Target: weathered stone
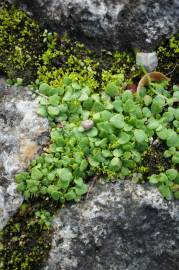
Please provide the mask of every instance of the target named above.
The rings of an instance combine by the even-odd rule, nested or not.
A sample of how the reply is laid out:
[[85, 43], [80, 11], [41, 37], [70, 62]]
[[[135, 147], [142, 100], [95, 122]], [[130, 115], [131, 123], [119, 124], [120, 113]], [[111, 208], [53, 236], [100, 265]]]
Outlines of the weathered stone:
[[48, 140], [48, 121], [38, 116], [36, 112], [38, 105], [37, 99], [32, 100], [31, 93], [28, 89], [23, 87], [19, 88], [15, 86], [7, 87], [3, 79], [0, 79], [0, 229], [2, 229], [6, 224], [8, 220], [22, 203], [23, 199], [22, 195], [16, 191], [16, 185], [14, 182], [14, 176], [16, 172], [25, 169], [29, 163], [42, 148]]
[[90, 47], [111, 49], [128, 48], [139, 48], [144, 50], [148, 50], [155, 47], [163, 37], [167, 37], [179, 31], [179, 0], [150, 0], [146, 1], [142, 0], [63, 0], [9, 0], [9, 2], [17, 3], [28, 11], [30, 11], [49, 28], [61, 33], [67, 31], [71, 34], [72, 38], [80, 39], [86, 42]]
[[73, 204], [60, 210], [56, 216], [53, 224], [54, 232], [49, 260], [44, 268], [46, 270], [139, 270], [174, 270], [179, 269], [179, 202], [168, 202], [163, 199], [158, 190], [152, 187], [136, 185], [127, 181], [123, 182], [111, 183], [103, 185], [99, 184], [94, 188], [93, 193], [88, 199], [77, 204]]

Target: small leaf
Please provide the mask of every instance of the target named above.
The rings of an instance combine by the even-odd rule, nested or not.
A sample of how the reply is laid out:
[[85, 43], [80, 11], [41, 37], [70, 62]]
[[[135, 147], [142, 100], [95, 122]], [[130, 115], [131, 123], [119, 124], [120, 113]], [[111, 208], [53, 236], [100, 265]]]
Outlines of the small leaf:
[[159, 188], [160, 193], [161, 191], [162, 196], [168, 200], [170, 200], [172, 198], [172, 194], [168, 186], [164, 185], [160, 185]]
[[173, 131], [172, 134], [169, 135], [167, 139], [167, 146], [170, 147], [178, 147], [179, 145], [179, 137], [176, 132]]
[[24, 192], [26, 189], [26, 187], [25, 183], [22, 182], [18, 184], [17, 187], [17, 191]]
[[179, 199], [179, 191], [176, 191], [174, 194], [175, 199]]
[[59, 107], [55, 106], [57, 107], [49, 106], [48, 107], [48, 111], [49, 115], [53, 117], [54, 116], [58, 116], [60, 112], [60, 111]]
[[37, 109], [37, 114], [38, 114], [43, 117], [47, 117], [48, 115], [47, 111], [45, 106], [42, 105], [38, 107], [40, 108]]
[[177, 108], [176, 110], [175, 108], [174, 115], [177, 120], [179, 120], [179, 108]]
[[88, 162], [84, 159], [84, 161], [83, 159], [80, 165], [80, 171], [82, 172], [86, 170], [88, 166]]
[[50, 86], [46, 83], [41, 83], [39, 88], [39, 92], [45, 95], [47, 95], [50, 88]]
[[98, 131], [96, 127], [94, 127], [90, 130], [85, 132], [87, 133], [86, 134], [90, 137], [96, 137], [98, 135]]
[[131, 137], [130, 135], [129, 135], [125, 132], [121, 132], [118, 140], [119, 144], [123, 145], [128, 143], [130, 141]]
[[70, 190], [72, 191], [68, 191], [64, 196], [67, 201], [70, 201], [75, 199], [76, 195], [74, 191], [75, 190]]
[[95, 112], [100, 112], [104, 110], [105, 108], [103, 104], [99, 102], [95, 101], [93, 104], [92, 110]]
[[60, 179], [57, 183], [57, 187], [60, 189], [67, 189], [69, 187], [70, 181], [71, 180], [65, 179]]
[[58, 191], [58, 187], [54, 185], [50, 185], [49, 187], [48, 185], [48, 192], [52, 198], [56, 201], [58, 201], [60, 198], [60, 192]]
[[129, 90], [127, 90], [123, 92], [122, 95], [122, 101], [123, 103], [128, 101], [128, 100], [132, 101], [133, 99], [133, 95], [131, 91]]
[[60, 198], [60, 193], [57, 191], [52, 191], [50, 194], [53, 199], [53, 200], [58, 201]]
[[83, 185], [78, 186], [80, 185], [75, 186], [75, 191], [78, 196], [81, 196], [87, 193], [88, 189], [88, 186], [85, 184], [81, 184]]
[[152, 184], [157, 184], [159, 180], [157, 175], [155, 174], [153, 174], [153, 175], [149, 177], [149, 182]]
[[49, 181], [53, 181], [55, 177], [55, 173], [53, 172], [49, 172], [51, 173], [48, 173], [47, 177]]
[[64, 84], [68, 86], [69, 85], [73, 82], [72, 81], [69, 77], [65, 77], [64, 80]]
[[102, 155], [105, 157], [112, 157], [112, 153], [108, 150], [102, 150]]
[[155, 119], [151, 118], [149, 121], [149, 123], [147, 127], [152, 130], [153, 130], [157, 129], [160, 124], [159, 121], [158, 121]]
[[152, 102], [152, 97], [148, 95], [145, 95], [144, 98], [144, 102], [146, 106], [149, 106]]
[[18, 184], [19, 183], [26, 180], [29, 175], [27, 172], [22, 172], [20, 173], [15, 176], [15, 179]]
[[56, 171], [57, 177], [58, 175], [60, 179], [67, 181], [71, 181], [73, 178], [73, 176], [71, 172], [68, 168], [60, 168], [62, 169], [57, 169]]
[[166, 172], [166, 174], [170, 181], [172, 181], [176, 178], [178, 173], [176, 169], [168, 169]]
[[31, 178], [35, 180], [40, 180], [43, 176], [43, 175], [40, 170], [36, 168], [32, 168], [31, 171]]
[[54, 95], [50, 97], [48, 101], [48, 104], [53, 106], [57, 106], [59, 103], [59, 99], [58, 95]]
[[176, 164], [179, 164], [179, 152], [177, 152], [173, 155], [172, 160], [172, 162]]
[[112, 118], [111, 116], [110, 122], [114, 127], [119, 129], [123, 128], [125, 123], [124, 124], [124, 119], [123, 115], [119, 114], [114, 115]]
[[151, 111], [146, 107], [145, 106], [142, 110], [143, 113], [145, 117], [149, 118], [150, 116], [151, 118]]
[[157, 133], [158, 137], [163, 140], [166, 140], [168, 136], [167, 131], [167, 129], [165, 128], [161, 128], [163, 129], [158, 132]]
[[124, 111], [123, 110], [122, 103], [122, 101], [118, 99], [114, 101], [113, 104], [115, 111], [120, 112]]
[[114, 157], [111, 161], [110, 164], [110, 168], [114, 171], [119, 171], [122, 166], [122, 162], [121, 161], [118, 157]]
[[117, 95], [119, 93], [118, 88], [118, 87], [115, 83], [111, 82], [112, 83], [108, 83], [107, 87], [105, 89], [106, 94], [107, 94], [112, 97]]
[[142, 130], [138, 129], [137, 128], [134, 132], [134, 134], [135, 138], [138, 143], [141, 143], [145, 141], [147, 137], [146, 133]]

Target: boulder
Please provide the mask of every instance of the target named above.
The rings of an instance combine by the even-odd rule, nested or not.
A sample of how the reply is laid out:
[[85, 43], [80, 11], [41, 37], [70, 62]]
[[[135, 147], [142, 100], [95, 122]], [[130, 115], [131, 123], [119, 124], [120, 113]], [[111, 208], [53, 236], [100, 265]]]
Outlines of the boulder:
[[19, 171], [26, 169], [30, 162], [41, 150], [48, 140], [48, 128], [49, 128], [47, 119], [39, 117], [36, 112], [38, 105], [37, 99], [32, 97], [32, 92], [26, 87], [7, 86], [4, 80], [0, 78], [0, 230], [6, 225], [9, 219], [15, 212], [21, 204], [23, 200], [22, 195], [16, 191], [16, 185], [14, 179], [15, 174]]
[[179, 202], [168, 202], [163, 199], [157, 189], [148, 185], [144, 186], [133, 184], [130, 182], [127, 181], [123, 182], [99, 184], [93, 189], [93, 194], [89, 196], [87, 200], [82, 201], [77, 204], [72, 204], [63, 208], [59, 211], [54, 219], [53, 226], [53, 234], [52, 245], [48, 260], [43, 270], [136, 270], [175, 270], [179, 269]]
[[100, 48], [115, 49], [137, 48], [146, 51], [154, 48], [160, 41], [164, 37], [168, 37], [173, 34], [179, 32], [179, 0], [113, 0], [61, 0], [9, 0], [9, 2], [18, 4], [23, 8], [30, 12], [47, 27], [60, 33], [66, 31], [70, 34], [72, 38], [86, 42], [90, 47], [98, 49]]

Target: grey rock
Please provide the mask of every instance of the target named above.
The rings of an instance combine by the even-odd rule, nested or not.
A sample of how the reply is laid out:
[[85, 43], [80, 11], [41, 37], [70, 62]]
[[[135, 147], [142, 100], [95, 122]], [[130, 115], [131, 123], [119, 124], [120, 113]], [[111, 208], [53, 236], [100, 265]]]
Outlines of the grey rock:
[[11, 216], [12, 216], [23, 201], [23, 197], [20, 193], [16, 191], [16, 185], [14, 181], [14, 177], [17, 172], [26, 169], [30, 162], [42, 149], [47, 142], [48, 138], [48, 121], [45, 119], [38, 116], [36, 112], [38, 105], [37, 99], [33, 100], [27, 87], [22, 87], [18, 88], [14, 86], [8, 87], [3, 79], [0, 79], [0, 152], [0, 229], [2, 229], [6, 224]]
[[150, 72], [155, 70], [158, 65], [158, 60], [156, 52], [147, 53], [139, 52], [136, 55], [136, 64], [137, 66], [141, 66], [145, 68], [146, 71]]
[[48, 270], [137, 270], [175, 270], [179, 269], [179, 202], [168, 202], [163, 199], [157, 189], [152, 187], [133, 184], [130, 182], [126, 181], [124, 182], [109, 183], [104, 185], [99, 184], [94, 188], [93, 193], [88, 199], [77, 204], [72, 204], [60, 210], [54, 219], [53, 226], [54, 230], [51, 249], [48, 261], [43, 269]]
[[85, 42], [91, 47], [112, 49], [127, 48], [139, 48], [145, 50], [153, 49], [160, 41], [163, 37], [167, 37], [178, 32], [179, 30], [179, 0], [113, 0], [32, 0], [9, 0], [9, 2], [17, 3], [23, 8], [34, 15], [38, 19], [48, 28], [61, 33], [67, 30], [72, 37]]

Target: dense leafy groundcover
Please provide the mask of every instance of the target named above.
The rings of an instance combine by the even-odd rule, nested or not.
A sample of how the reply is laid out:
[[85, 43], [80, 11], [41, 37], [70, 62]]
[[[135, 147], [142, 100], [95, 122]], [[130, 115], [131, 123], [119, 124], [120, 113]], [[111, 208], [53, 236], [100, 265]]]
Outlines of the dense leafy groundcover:
[[[92, 92], [89, 87], [84, 84], [81, 85], [65, 76], [62, 87], [54, 87], [44, 83], [40, 84], [38, 91], [40, 95], [39, 100], [40, 106], [37, 112], [42, 116], [48, 118], [52, 126], [50, 147], [39, 157], [31, 163], [28, 172], [22, 172], [16, 176], [17, 186], [18, 190], [23, 192], [26, 199], [36, 196], [43, 197], [49, 196], [55, 200], [63, 203], [66, 201], [74, 200], [78, 201], [88, 190], [87, 181], [92, 175], [102, 175], [109, 179], [123, 179], [127, 177], [133, 177], [133, 172], [136, 172], [142, 161], [142, 155], [152, 145], [153, 141], [165, 145], [164, 157], [168, 160], [171, 167], [157, 174], [148, 175], [148, 179], [150, 183], [158, 186], [161, 193], [166, 199], [179, 198], [179, 173], [177, 169], [179, 162], [179, 110], [178, 106], [179, 96], [179, 87], [175, 85], [171, 88], [165, 80], [163, 83], [151, 83], [150, 88], [144, 88], [140, 91], [140, 95], [134, 94], [129, 90], [123, 90], [124, 78], [123, 74], [118, 74], [116, 80], [107, 84], [104, 91], [97, 93]], [[90, 119], [92, 124], [91, 129], [84, 129], [84, 123]]]

